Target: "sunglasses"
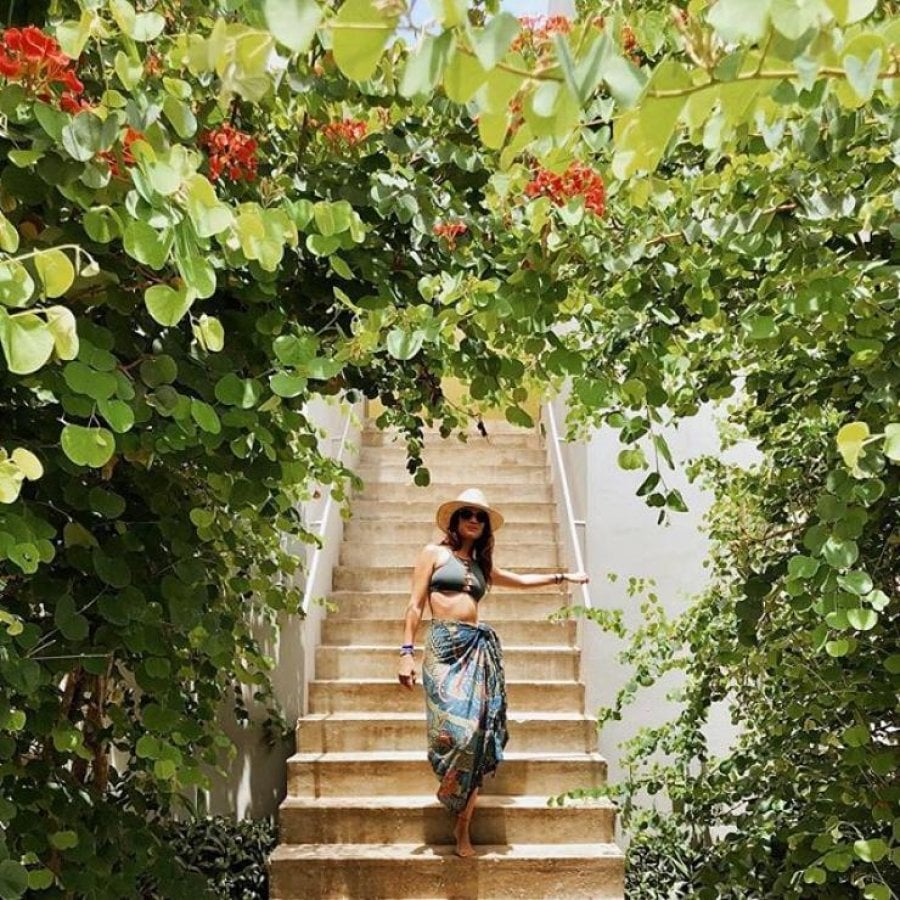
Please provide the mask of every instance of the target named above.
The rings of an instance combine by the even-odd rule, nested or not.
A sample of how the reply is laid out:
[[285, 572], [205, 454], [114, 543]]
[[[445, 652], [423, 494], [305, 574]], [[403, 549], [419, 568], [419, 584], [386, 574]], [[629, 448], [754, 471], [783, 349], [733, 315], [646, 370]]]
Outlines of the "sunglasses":
[[458, 512], [460, 520], [468, 520], [472, 519], [484, 525], [488, 520], [487, 514], [483, 511], [465, 507], [463, 507]]

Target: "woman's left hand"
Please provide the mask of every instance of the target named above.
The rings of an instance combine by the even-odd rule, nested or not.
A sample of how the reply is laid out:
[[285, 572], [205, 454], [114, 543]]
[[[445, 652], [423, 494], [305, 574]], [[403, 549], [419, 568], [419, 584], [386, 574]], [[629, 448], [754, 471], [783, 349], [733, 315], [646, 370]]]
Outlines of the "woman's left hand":
[[580, 584], [588, 583], [590, 580], [589, 576], [583, 572], [577, 572], [575, 573], [566, 573], [564, 577], [568, 582]]

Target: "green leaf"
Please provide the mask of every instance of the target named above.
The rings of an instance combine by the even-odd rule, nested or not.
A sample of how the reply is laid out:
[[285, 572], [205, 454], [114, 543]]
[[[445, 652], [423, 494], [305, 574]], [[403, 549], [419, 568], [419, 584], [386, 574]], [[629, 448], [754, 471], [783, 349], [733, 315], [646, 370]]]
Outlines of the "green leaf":
[[224, 329], [218, 318], [202, 314], [196, 324], [192, 325], [193, 333], [205, 351], [212, 352], [220, 352], [224, 346]]
[[26, 268], [16, 260], [0, 264], [0, 304], [11, 307], [25, 307], [31, 299], [34, 292], [35, 285]]
[[0, 341], [10, 372], [22, 375], [29, 374], [38, 370], [49, 360], [54, 348], [54, 338], [53, 334], [45, 321], [33, 313], [17, 313], [12, 317], [0, 308]]
[[409, 332], [395, 327], [388, 335], [386, 345], [389, 353], [395, 358], [401, 360], [409, 360], [418, 353], [424, 342], [425, 333], [420, 330]]
[[872, 580], [866, 571], [852, 571], [838, 577], [838, 584], [846, 590], [859, 596], [867, 594], [872, 590], [873, 585]]
[[707, 21], [727, 43], [740, 43], [744, 42], [757, 43], [765, 36], [769, 26], [771, 0], [755, 0], [749, 3], [744, 0], [718, 0], [707, 12]]
[[167, 260], [174, 241], [174, 234], [172, 229], [168, 228], [158, 231], [147, 223], [140, 220], [131, 220], [126, 227], [123, 238], [123, 243], [126, 253], [138, 261], [156, 270], [162, 269]]
[[846, 616], [849, 623], [854, 629], [861, 631], [868, 631], [875, 627], [878, 621], [878, 615], [874, 610], [862, 608], [854, 608], [846, 611]]
[[864, 61], [851, 54], [845, 55], [843, 59], [843, 65], [848, 82], [861, 102], [867, 102], [871, 99], [877, 83], [882, 57], [882, 52], [881, 48], [875, 48]]
[[647, 464], [643, 449], [638, 447], [625, 449], [620, 452], [617, 459], [619, 467], [625, 470], [634, 470], [646, 467]]
[[853, 845], [854, 853], [862, 860], [866, 862], [879, 862], [886, 857], [889, 851], [889, 847], [883, 839], [875, 838], [876, 839], [860, 840], [855, 841]]
[[65, 253], [57, 249], [51, 249], [35, 255], [34, 264], [43, 284], [45, 295], [50, 298], [54, 298], [64, 295], [69, 289], [74, 281], [75, 273], [73, 265]]
[[163, 112], [180, 138], [185, 139], [191, 138], [197, 132], [197, 120], [189, 104], [168, 94], [163, 101]]
[[72, 59], [79, 59], [90, 36], [92, 28], [96, 18], [96, 13], [92, 7], [83, 11], [78, 21], [71, 20], [62, 22], [56, 27], [55, 36], [63, 52]]
[[91, 239], [99, 243], [109, 243], [122, 235], [122, 226], [120, 217], [113, 209], [107, 206], [92, 208], [84, 215], [83, 224], [86, 232]]
[[444, 71], [442, 84], [447, 97], [454, 102], [460, 104], [468, 103], [486, 80], [487, 73], [476, 58], [457, 49], [451, 57]]
[[842, 735], [842, 739], [847, 746], [854, 747], [859, 747], [869, 743], [870, 739], [869, 730], [866, 725], [857, 724], [846, 729]]
[[797, 40], [808, 30], [825, 23], [830, 16], [830, 12], [825, 4], [824, 0], [771, 0], [771, 12], [772, 22], [776, 29], [789, 40]]
[[101, 468], [111, 459], [115, 450], [115, 439], [113, 434], [107, 429], [100, 427], [86, 427], [67, 423], [63, 428], [61, 436], [61, 446], [67, 457], [74, 463], [94, 468]]
[[827, 874], [825, 870], [817, 866], [811, 866], [804, 871], [803, 876], [803, 881], [808, 884], [825, 884], [827, 879]]
[[874, 10], [877, 4], [877, 0], [825, 0], [841, 27], [852, 24], [865, 18]]
[[812, 558], [804, 555], [800, 555], [791, 558], [788, 563], [788, 572], [790, 577], [798, 579], [808, 579], [814, 576], [818, 570], [819, 566], [819, 562]]
[[122, 51], [117, 51], [114, 61], [114, 68], [118, 77], [122, 84], [126, 89], [131, 90], [138, 85], [144, 76], [144, 66], [142, 61], [133, 59]]
[[503, 11], [491, 17], [486, 26], [479, 32], [470, 32], [474, 51], [483, 69], [491, 71], [504, 56], [513, 40], [517, 36], [521, 29], [518, 19], [509, 12]]
[[191, 398], [191, 415], [193, 419], [202, 430], [212, 434], [218, 434], [221, 430], [221, 423], [215, 409], [210, 405], [196, 398]]
[[5, 900], [13, 900], [24, 895], [28, 889], [28, 870], [19, 863], [11, 859], [5, 859], [0, 862], [0, 899]]
[[513, 406], [508, 406], [505, 411], [506, 420], [511, 423], [526, 428], [534, 428], [534, 422], [531, 416], [524, 410], [519, 407]]
[[306, 51], [311, 43], [322, 16], [321, 10], [315, 0], [265, 0], [264, 11], [267, 26], [277, 40], [295, 53]]
[[441, 78], [446, 67], [455, 43], [455, 35], [450, 31], [446, 31], [437, 36], [426, 34], [418, 51], [408, 59], [404, 70], [399, 89], [401, 96], [408, 97], [425, 94], [430, 95]]
[[834, 569], [848, 568], [855, 563], [859, 555], [858, 546], [854, 540], [844, 540], [832, 535], [825, 542], [822, 551], [827, 563]]
[[71, 157], [82, 162], [88, 161], [97, 153], [104, 148], [104, 124], [92, 111], [85, 111], [77, 114], [62, 129], [61, 141], [62, 145]]
[[71, 849], [77, 846], [79, 842], [77, 833], [72, 830], [63, 830], [55, 832], [49, 834], [49, 840], [52, 845], [58, 849], [62, 850]]
[[25, 448], [18, 447], [13, 450], [10, 458], [22, 472], [27, 480], [36, 480], [42, 477], [43, 473], [43, 467], [38, 458], [34, 453]]
[[298, 396], [304, 392], [307, 388], [308, 383], [306, 378], [298, 375], [281, 372], [271, 376], [269, 384], [273, 393], [281, 397], [288, 398], [292, 398]]
[[346, 0], [335, 18], [331, 20], [332, 36], [332, 48], [336, 64], [347, 77], [356, 81], [365, 81], [373, 75], [386, 45], [392, 36], [398, 19], [381, 12], [374, 0]]
[[19, 235], [17, 230], [7, 218], [0, 211], [0, 250], [12, 254], [16, 252], [19, 246]]
[[883, 449], [884, 454], [894, 462], [900, 462], [900, 423], [889, 423], [885, 429], [885, 435]]
[[98, 405], [98, 412], [107, 422], [113, 431], [119, 433], [125, 433], [133, 427], [135, 420], [133, 408], [127, 403], [117, 399], [99, 400]]
[[45, 316], [49, 330], [53, 338], [56, 355], [63, 360], [74, 359], [79, 353], [79, 343], [75, 315], [66, 307], [54, 305], [45, 309]]
[[150, 286], [145, 292], [145, 303], [150, 314], [159, 324], [169, 327], [176, 325], [183, 317], [190, 308], [194, 298], [193, 292], [189, 292], [185, 286], [176, 290], [166, 284], [159, 284]]
[[220, 202], [211, 183], [202, 175], [196, 173], [184, 180], [184, 189], [186, 209], [198, 236], [202, 238], [217, 235], [229, 228], [234, 220], [233, 213], [224, 203]]

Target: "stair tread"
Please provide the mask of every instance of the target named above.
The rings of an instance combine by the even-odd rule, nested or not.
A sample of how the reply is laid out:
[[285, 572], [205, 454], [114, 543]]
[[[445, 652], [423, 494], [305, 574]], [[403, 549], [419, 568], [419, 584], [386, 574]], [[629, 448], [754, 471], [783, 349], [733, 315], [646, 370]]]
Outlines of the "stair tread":
[[[569, 656], [580, 652], [578, 648], [563, 644], [557, 645], [532, 645], [516, 645], [503, 643], [503, 652], [531, 652], [538, 655], [543, 654], [566, 652]], [[397, 653], [397, 648], [395, 644], [329, 644], [321, 643], [318, 648], [325, 650], [354, 651], [380, 651]]]
[[[372, 721], [424, 721], [427, 715], [423, 712], [384, 711], [380, 712], [359, 712], [346, 711], [334, 713], [311, 713], [297, 719], [298, 723], [326, 720], [331, 721], [365, 722]], [[507, 713], [507, 720], [515, 722], [537, 721], [554, 722], [566, 722], [575, 721], [580, 722], [595, 721], [592, 717], [582, 713], [570, 712], [529, 712], [517, 711]]]
[[[357, 808], [368, 809], [411, 809], [424, 808], [445, 809], [436, 798], [435, 793], [418, 795], [353, 795], [317, 798], [288, 796], [282, 801], [280, 809], [291, 808], [309, 809], [314, 808], [349, 809]], [[489, 809], [545, 809], [549, 811], [584, 809], [616, 809], [615, 805], [607, 798], [588, 798], [577, 801], [568, 801], [569, 805], [562, 807], [547, 807], [547, 795], [501, 795], [479, 794], [478, 811]]]
[[[404, 859], [455, 858], [453, 845], [432, 845], [420, 843], [402, 844], [352, 844], [280, 844], [270, 857], [272, 864], [282, 860], [326, 859], [338, 861], [345, 859], [374, 859], [389, 858], [399, 861]], [[479, 859], [498, 860], [510, 860], [560, 858], [622, 861], [624, 857], [622, 850], [615, 843], [586, 843], [582, 844], [518, 844], [476, 845], [476, 856], [462, 861], [466, 864], [471, 864]]]
[[[381, 750], [377, 751], [339, 751], [294, 753], [286, 762], [295, 764], [324, 761], [336, 763], [343, 762], [401, 762], [418, 761], [427, 762], [427, 752], [423, 750], [408, 751], [400, 750]], [[587, 751], [558, 752], [518, 751], [504, 751], [504, 763], [532, 761], [549, 762], [589, 761], [606, 763], [606, 759], [600, 753]]]
[[[396, 680], [392, 678], [381, 679], [377, 678], [347, 678], [319, 679], [314, 679], [309, 682], [324, 685], [333, 684], [350, 685], [397, 684]], [[580, 684], [581, 682], [573, 679], [519, 680], [506, 677], [505, 682], [507, 686], [512, 684], [521, 685], [534, 685], [542, 687]]]

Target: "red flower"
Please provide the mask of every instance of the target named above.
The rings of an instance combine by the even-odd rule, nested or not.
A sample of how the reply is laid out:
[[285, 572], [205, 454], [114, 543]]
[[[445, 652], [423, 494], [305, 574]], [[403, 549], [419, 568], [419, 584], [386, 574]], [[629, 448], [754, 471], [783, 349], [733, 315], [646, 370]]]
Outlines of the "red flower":
[[468, 228], [466, 224], [462, 222], [444, 223], [438, 222], [433, 227], [433, 232], [436, 236], [445, 238], [451, 251], [456, 248], [456, 241], [457, 237], [467, 232]]
[[52, 98], [51, 86], [62, 85], [70, 94], [77, 95], [85, 89], [72, 67], [73, 61], [62, 52], [56, 40], [35, 26], [28, 26], [24, 28], [10, 28], [0, 33], [0, 76], [23, 85], [26, 89], [39, 98], [48, 101]]
[[235, 128], [230, 123], [224, 123], [217, 128], [204, 131], [200, 137], [200, 143], [207, 148], [210, 180], [217, 181], [225, 172], [231, 181], [253, 181], [257, 174], [258, 159], [257, 155], [258, 143], [252, 136]]
[[[122, 139], [121, 162], [127, 167], [133, 166], [136, 161], [130, 147], [136, 140], [145, 140], [145, 135], [129, 126]], [[98, 152], [97, 157], [106, 161], [114, 178], [124, 177], [120, 164], [120, 160], [113, 149]]]
[[60, 96], [59, 103], [60, 108], [64, 111], [74, 115], [84, 110], [91, 108], [91, 104], [83, 98], [77, 97], [73, 92], [67, 91]]
[[602, 216], [605, 211], [605, 186], [601, 175], [582, 162], [573, 162], [563, 174], [556, 174], [544, 169], [538, 169], [525, 187], [525, 194], [529, 197], [548, 196], [558, 206], [564, 205], [573, 197], [581, 196], [584, 200], [585, 207], [597, 215]]
[[367, 122], [363, 120], [351, 119], [344, 119], [343, 121], [326, 123], [321, 129], [323, 135], [333, 148], [342, 147], [349, 149], [359, 144], [367, 136], [368, 130]]
[[554, 33], [568, 34], [571, 30], [573, 24], [568, 17], [560, 15], [553, 16], [529, 16], [519, 17], [522, 30], [513, 41], [510, 49], [515, 52], [527, 49], [537, 50], [548, 43]]

